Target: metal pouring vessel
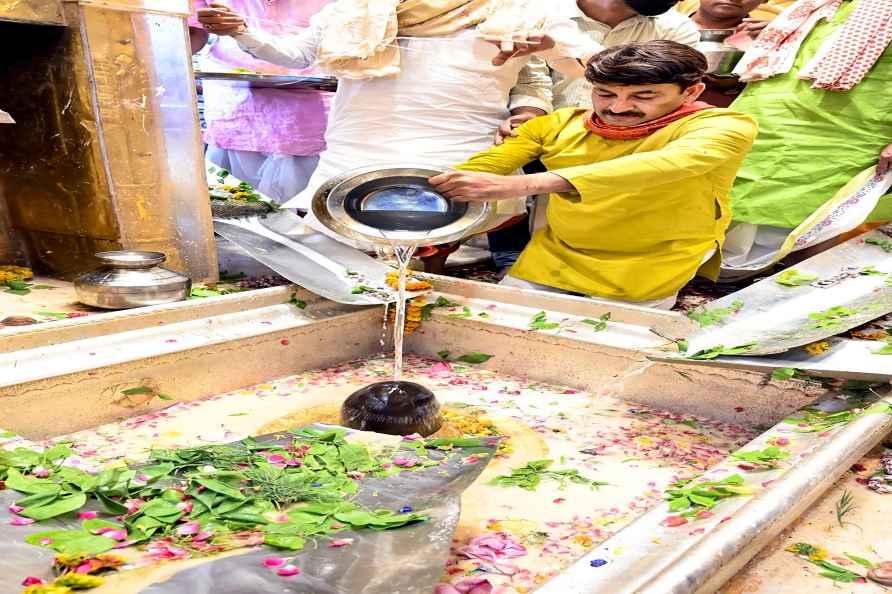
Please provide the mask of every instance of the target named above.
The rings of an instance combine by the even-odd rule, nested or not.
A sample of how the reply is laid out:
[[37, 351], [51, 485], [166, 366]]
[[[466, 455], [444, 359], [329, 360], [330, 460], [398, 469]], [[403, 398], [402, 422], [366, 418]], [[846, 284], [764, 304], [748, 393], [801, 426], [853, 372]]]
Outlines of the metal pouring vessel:
[[735, 33], [735, 29], [702, 29], [700, 33], [700, 41], [695, 45], [696, 49], [705, 55], [708, 64], [707, 73], [717, 77], [732, 77], [734, 68], [745, 53], [724, 43], [726, 39]]
[[77, 278], [74, 283], [78, 300], [86, 305], [106, 309], [124, 309], [162, 304], [185, 300], [189, 297], [191, 289], [191, 281], [188, 277], [160, 266], [167, 259], [163, 253], [138, 251], [112, 251], [94, 254], [103, 267], [100, 269], [83, 275]]
[[435, 245], [453, 242], [484, 230], [495, 214], [495, 208], [488, 202], [455, 202], [435, 191], [426, 180], [444, 171], [424, 166], [374, 166], [351, 171], [330, 180], [321, 186], [314, 196], [311, 206], [313, 213], [320, 223], [333, 232], [348, 239], [380, 245]]

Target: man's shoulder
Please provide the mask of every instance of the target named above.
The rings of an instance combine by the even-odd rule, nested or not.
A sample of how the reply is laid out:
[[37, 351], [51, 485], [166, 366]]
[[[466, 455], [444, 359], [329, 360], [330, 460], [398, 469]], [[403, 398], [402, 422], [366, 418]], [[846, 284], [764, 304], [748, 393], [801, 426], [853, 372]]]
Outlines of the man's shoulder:
[[679, 12], [675, 9], [672, 9], [667, 12], [654, 18], [655, 26], [657, 32], [662, 38], [689, 44], [698, 42], [700, 36], [700, 32], [696, 24], [686, 15]]
[[719, 130], [726, 130], [730, 133], [740, 134], [755, 137], [758, 127], [756, 120], [749, 115], [728, 108], [712, 107], [697, 112], [682, 120], [684, 127], [691, 130], [695, 129], [712, 128]]

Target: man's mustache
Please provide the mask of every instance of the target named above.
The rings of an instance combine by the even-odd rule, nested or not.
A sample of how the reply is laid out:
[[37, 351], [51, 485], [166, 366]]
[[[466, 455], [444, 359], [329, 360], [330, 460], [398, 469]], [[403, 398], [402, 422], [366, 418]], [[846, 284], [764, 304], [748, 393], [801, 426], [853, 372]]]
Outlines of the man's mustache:
[[618, 113], [608, 110], [603, 113], [606, 115], [616, 117], [641, 117], [645, 115], [640, 112], [634, 111], [624, 112]]

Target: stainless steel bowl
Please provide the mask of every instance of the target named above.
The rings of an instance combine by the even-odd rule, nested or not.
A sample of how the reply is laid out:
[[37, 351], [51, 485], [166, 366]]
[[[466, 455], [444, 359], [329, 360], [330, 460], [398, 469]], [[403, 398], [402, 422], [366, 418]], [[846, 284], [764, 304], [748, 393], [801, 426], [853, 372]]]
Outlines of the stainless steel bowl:
[[713, 76], [724, 77], [732, 77], [734, 68], [745, 53], [733, 47], [724, 44], [725, 39], [734, 34], [735, 29], [705, 29], [700, 31], [701, 38], [695, 48], [705, 55], [708, 65], [707, 72]]
[[182, 274], [160, 267], [167, 257], [163, 254], [158, 252], [126, 251], [97, 252], [96, 257], [102, 265], [100, 269], [83, 275], [77, 278], [74, 283], [77, 296], [80, 302], [90, 306], [106, 309], [125, 309], [155, 305], [180, 301], [187, 299], [191, 291], [191, 280]]
[[311, 207], [316, 218], [331, 231], [346, 238], [381, 245], [443, 244], [458, 240], [483, 230], [494, 215], [494, 207], [488, 202], [455, 202], [436, 192], [426, 180], [444, 171], [423, 166], [384, 167], [376, 166], [348, 172], [331, 180], [319, 188], [313, 199]]

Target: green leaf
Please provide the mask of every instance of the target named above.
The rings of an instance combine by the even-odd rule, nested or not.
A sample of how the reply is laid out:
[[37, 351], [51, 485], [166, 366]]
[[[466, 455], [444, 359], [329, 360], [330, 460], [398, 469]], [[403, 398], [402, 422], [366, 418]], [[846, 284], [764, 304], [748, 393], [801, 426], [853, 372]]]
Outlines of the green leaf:
[[111, 499], [110, 497], [100, 492], [96, 492], [96, 496], [108, 512], [117, 515], [123, 514], [128, 512], [127, 507], [120, 503]]
[[607, 322], [611, 320], [611, 313], [609, 312], [602, 315], [596, 320], [589, 319], [587, 318], [582, 320], [582, 324], [583, 323], [593, 326], [595, 332], [606, 330], [607, 326]]
[[849, 559], [862, 566], [868, 569], [873, 569], [879, 566], [878, 565], [864, 558], [853, 555], [848, 553], [844, 553]]
[[60, 488], [58, 485], [47, 479], [42, 479], [30, 476], [24, 476], [15, 468], [10, 468], [7, 473], [7, 477], [5, 480], [6, 487], [23, 493], [31, 494], [35, 493], [58, 492]]
[[865, 239], [866, 244], [878, 246], [887, 252], [892, 253], [892, 241], [887, 240], [882, 238], [873, 237]]
[[61, 487], [59, 490], [43, 492], [33, 494], [16, 501], [16, 505], [25, 508], [32, 506], [37, 507], [48, 504], [60, 497], [61, 493]]
[[886, 338], [886, 344], [878, 349], [875, 349], [871, 351], [873, 354], [882, 355], [892, 355], [892, 338]]
[[42, 311], [38, 311], [36, 315], [43, 317], [48, 317], [53, 318], [59, 320], [66, 319], [68, 314], [60, 312]]
[[493, 355], [486, 354], [477, 352], [469, 352], [457, 358], [456, 361], [472, 364], [479, 364], [484, 363], [493, 358]]
[[771, 379], [774, 381], [783, 381], [793, 379], [797, 372], [797, 370], [793, 368], [779, 368], [774, 370], [771, 375]]
[[[73, 556], [92, 556], [110, 550], [118, 543], [114, 540], [100, 535], [93, 535], [84, 531], [48, 531], [29, 535], [24, 538], [27, 543], [37, 546], [41, 546], [55, 550], [61, 554]], [[48, 544], [41, 544], [46, 539], [50, 540]]]
[[741, 311], [744, 306], [744, 301], [736, 300], [726, 308], [717, 308], [709, 310], [704, 308], [698, 308], [687, 313], [688, 317], [694, 321], [701, 327], [723, 324], [726, 318]]
[[303, 549], [306, 543], [306, 539], [298, 536], [291, 536], [279, 534], [266, 533], [264, 537], [264, 544], [276, 548], [290, 550], [299, 550]]
[[817, 276], [803, 274], [795, 269], [788, 269], [776, 276], [774, 280], [778, 284], [789, 287], [797, 287], [810, 284], [820, 278]]
[[690, 505], [691, 501], [688, 497], [678, 497], [680, 498], [675, 498], [670, 501], [669, 508], [669, 512], [675, 512], [687, 509]]
[[167, 401], [174, 400], [176, 400], [171, 396], [166, 394], [160, 393], [156, 393], [156, 398]]
[[238, 490], [222, 482], [208, 478], [196, 478], [195, 482], [210, 490], [234, 499], [242, 500], [246, 499], [245, 495]]
[[307, 308], [307, 303], [299, 299], [298, 298], [296, 293], [294, 293], [289, 301], [289, 303], [299, 309], [303, 310]]
[[150, 387], [146, 386], [140, 386], [132, 388], [123, 390], [122, 393], [124, 395], [133, 395], [154, 394], [154, 389]]
[[83, 521], [82, 526], [86, 531], [92, 532], [99, 529], [104, 528], [121, 529], [125, 527], [122, 524], [102, 519], [95, 518]]
[[32, 506], [20, 512], [20, 515], [39, 521], [45, 520], [51, 518], [78, 510], [86, 504], [87, 496], [84, 492], [75, 492], [70, 494], [63, 496], [48, 504], [36, 507]]

